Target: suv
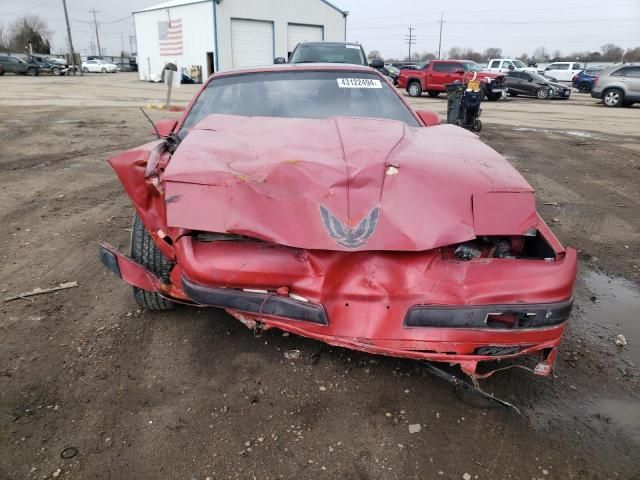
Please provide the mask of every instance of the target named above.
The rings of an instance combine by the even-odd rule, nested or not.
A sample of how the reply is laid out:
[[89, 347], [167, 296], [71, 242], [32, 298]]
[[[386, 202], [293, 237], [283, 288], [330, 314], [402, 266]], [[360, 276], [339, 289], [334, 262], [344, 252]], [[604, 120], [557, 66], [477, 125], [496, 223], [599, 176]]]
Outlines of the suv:
[[572, 86], [582, 93], [589, 93], [593, 87], [596, 78], [602, 71], [604, 67], [592, 67], [594, 68], [589, 68], [579, 73], [573, 77], [572, 82]]
[[505, 58], [501, 59], [491, 59], [488, 64], [487, 70], [494, 72], [508, 73], [512, 71], [524, 71], [532, 73], [537, 73], [537, 68], [532, 67], [528, 67], [525, 63], [518, 59], [508, 59]]
[[27, 62], [17, 57], [12, 56], [0, 55], [0, 63], [3, 67], [3, 71], [9, 73], [21, 74], [25, 74], [33, 76], [38, 75], [39, 71], [39, 66], [35, 63], [31, 62]]
[[609, 107], [630, 106], [636, 102], [640, 102], [640, 64], [619, 64], [604, 69], [596, 78], [591, 94], [592, 98], [602, 99], [605, 106]]
[[[290, 56], [288, 62], [283, 57], [279, 57], [274, 60], [274, 63], [279, 64], [288, 63], [292, 64], [301, 63], [342, 63], [369, 66], [365, 52], [361, 45], [356, 43], [340, 42], [303, 42], [297, 44]], [[376, 67], [372, 64], [377, 63], [374, 59], [370, 65]], [[382, 61], [378, 61], [382, 67], [384, 65]]]
[[39, 65], [40, 70], [57, 76], [61, 74], [62, 70], [62, 66], [55, 64], [47, 57], [42, 56], [38, 55], [31, 55], [29, 60]]

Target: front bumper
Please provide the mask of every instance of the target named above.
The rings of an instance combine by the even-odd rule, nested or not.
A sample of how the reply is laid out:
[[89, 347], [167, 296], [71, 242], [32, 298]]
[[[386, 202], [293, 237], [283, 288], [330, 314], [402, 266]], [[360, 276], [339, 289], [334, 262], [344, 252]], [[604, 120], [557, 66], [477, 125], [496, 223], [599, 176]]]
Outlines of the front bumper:
[[576, 273], [576, 252], [571, 249], [562, 252], [555, 261], [506, 259], [480, 259], [465, 261], [443, 259], [439, 251], [417, 252], [366, 252], [309, 251], [258, 242], [200, 242], [186, 235], [175, 242], [176, 265], [171, 274], [171, 284], [165, 284], [143, 267], [106, 244], [101, 247], [102, 262], [127, 283], [187, 303], [224, 308], [248, 327], [266, 329], [274, 327], [331, 344], [378, 354], [459, 364], [466, 373], [477, 375], [478, 362], [509, 359], [534, 354], [540, 359], [535, 373], [547, 374], [551, 369], [571, 307], [572, 288]]

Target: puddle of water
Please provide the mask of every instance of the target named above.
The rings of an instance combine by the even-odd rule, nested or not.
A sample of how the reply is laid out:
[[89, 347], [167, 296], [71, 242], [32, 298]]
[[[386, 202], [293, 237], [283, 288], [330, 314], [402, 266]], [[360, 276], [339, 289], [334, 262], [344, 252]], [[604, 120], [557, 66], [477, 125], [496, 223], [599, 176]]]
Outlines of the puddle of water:
[[597, 324], [613, 326], [610, 330], [613, 337], [610, 341], [614, 341], [615, 335], [623, 334], [628, 344], [624, 347], [624, 351], [636, 365], [640, 365], [640, 293], [631, 283], [619, 278], [611, 278], [593, 271], [588, 271], [583, 274], [583, 278], [588, 288], [596, 297], [596, 301], [590, 304], [584, 305], [584, 314], [585, 318]]
[[640, 406], [637, 402], [618, 399], [602, 399], [593, 406], [593, 413], [598, 414], [604, 418], [609, 419], [620, 427], [632, 437], [635, 441], [640, 441]]

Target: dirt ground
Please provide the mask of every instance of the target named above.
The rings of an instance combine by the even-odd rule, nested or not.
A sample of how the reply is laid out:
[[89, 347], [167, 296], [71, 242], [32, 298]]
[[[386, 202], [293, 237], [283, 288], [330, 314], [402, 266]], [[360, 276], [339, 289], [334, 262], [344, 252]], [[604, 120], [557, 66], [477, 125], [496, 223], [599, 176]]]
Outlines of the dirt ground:
[[[105, 158], [149, 139], [149, 126], [137, 106], [162, 102], [165, 87], [136, 81], [134, 73], [80, 77], [0, 77], [0, 285], [1, 297], [76, 280], [80, 287], [0, 304], [0, 479], [235, 479], [316, 478], [359, 479], [640, 479], [640, 158], [640, 108], [606, 109], [584, 94], [561, 103], [520, 99], [484, 104], [482, 139], [508, 158], [538, 190], [539, 210], [563, 243], [580, 249], [581, 267], [574, 309], [552, 378], [539, 378], [517, 368], [501, 372], [483, 383], [484, 388], [517, 405], [523, 414], [497, 409], [479, 409], [461, 401], [449, 385], [429, 375], [419, 363], [325, 347], [321, 343], [269, 330], [258, 339], [242, 325], [218, 310], [183, 309], [161, 314], [139, 311], [129, 288], [104, 269], [98, 259], [96, 241], [103, 239], [127, 249], [132, 210]], [[445, 98], [411, 100], [416, 106], [445, 113]], [[184, 105], [197, 88], [184, 85], [173, 98]], [[299, 359], [286, 360], [287, 350], [301, 350]], [[614, 340], [620, 333], [629, 345], [618, 348]], [[408, 424], [422, 424], [421, 432], [409, 434]], [[166, 115], [151, 109], [155, 120]]]

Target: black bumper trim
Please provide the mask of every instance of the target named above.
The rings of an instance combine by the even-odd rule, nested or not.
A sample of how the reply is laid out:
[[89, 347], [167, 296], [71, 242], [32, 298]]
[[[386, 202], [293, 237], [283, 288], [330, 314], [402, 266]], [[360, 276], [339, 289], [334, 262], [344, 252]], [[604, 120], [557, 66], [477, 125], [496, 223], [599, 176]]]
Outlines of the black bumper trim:
[[281, 296], [255, 292], [247, 292], [239, 289], [207, 287], [192, 282], [183, 277], [182, 282], [185, 293], [195, 302], [203, 305], [224, 308], [229, 308], [252, 313], [310, 322], [322, 325], [328, 325], [328, 319], [323, 306], [315, 303], [301, 301]]
[[[523, 304], [460, 306], [430, 306], [424, 305], [411, 307], [406, 314], [404, 321], [404, 327], [470, 328], [507, 329], [512, 330], [547, 327], [560, 324], [568, 319], [572, 308], [573, 298], [561, 302], [540, 304]], [[514, 314], [518, 320], [513, 324], [509, 324], [498, 322], [487, 323], [488, 316], [492, 314]]]

